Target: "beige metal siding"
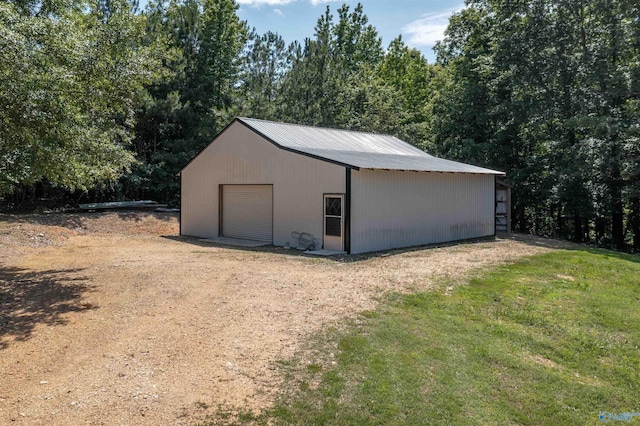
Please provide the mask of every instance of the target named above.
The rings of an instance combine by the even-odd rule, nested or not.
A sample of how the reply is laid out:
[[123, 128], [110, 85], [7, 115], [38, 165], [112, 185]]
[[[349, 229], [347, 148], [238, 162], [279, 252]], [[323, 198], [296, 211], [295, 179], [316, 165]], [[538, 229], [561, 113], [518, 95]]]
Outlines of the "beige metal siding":
[[272, 198], [272, 187], [268, 185], [223, 185], [222, 196], [222, 235], [226, 237], [271, 242], [272, 238], [273, 207]]
[[237, 121], [229, 127], [182, 171], [182, 235], [217, 237], [219, 233], [219, 185], [234, 184], [273, 184], [273, 245], [283, 245], [287, 242], [292, 243], [291, 231], [306, 232], [321, 240], [323, 227], [323, 193], [345, 193], [345, 168], [279, 149]]
[[373, 170], [352, 171], [351, 240], [351, 253], [357, 253], [487, 236], [494, 234], [494, 177], [490, 175], [481, 175], [454, 173], [412, 172]]

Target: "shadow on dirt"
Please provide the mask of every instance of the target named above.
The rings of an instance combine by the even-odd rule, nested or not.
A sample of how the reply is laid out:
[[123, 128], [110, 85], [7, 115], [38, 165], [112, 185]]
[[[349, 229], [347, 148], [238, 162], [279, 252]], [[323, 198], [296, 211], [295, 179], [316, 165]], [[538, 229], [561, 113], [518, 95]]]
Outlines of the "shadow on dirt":
[[120, 219], [125, 220], [139, 222], [146, 218], [152, 217], [157, 220], [166, 221], [172, 221], [180, 215], [176, 212], [164, 212], [130, 211], [118, 211], [117, 213]]
[[151, 218], [156, 220], [169, 222], [177, 219], [179, 213], [169, 212], [137, 211], [120, 211], [85, 213], [62, 213], [40, 214], [0, 214], [0, 221], [15, 223], [34, 224], [48, 226], [57, 226], [75, 230], [80, 229], [88, 229], [87, 221], [98, 219], [102, 216], [117, 215], [119, 219], [132, 222], [141, 222], [146, 219]]
[[66, 314], [70, 313], [96, 309], [95, 305], [81, 301], [84, 294], [93, 288], [86, 284], [86, 278], [78, 276], [79, 269], [53, 270], [34, 272], [12, 267], [0, 266], [0, 350], [7, 348], [12, 341], [26, 341], [31, 337], [36, 326], [40, 324], [50, 326], [67, 324]]
[[463, 244], [467, 245], [472, 244], [481, 244], [495, 241], [497, 239], [492, 236], [480, 238], [449, 242], [439, 243], [380, 251], [358, 254], [346, 254], [327, 256], [320, 256], [310, 255], [302, 251], [294, 249], [287, 249], [272, 245], [256, 247], [247, 247], [227, 245], [197, 237], [179, 236], [162, 236], [162, 238], [189, 244], [200, 247], [213, 247], [252, 252], [271, 253], [290, 256], [324, 259], [331, 260], [343, 263], [349, 263], [365, 261], [371, 259], [400, 255], [407, 253], [438, 248], [450, 247]]

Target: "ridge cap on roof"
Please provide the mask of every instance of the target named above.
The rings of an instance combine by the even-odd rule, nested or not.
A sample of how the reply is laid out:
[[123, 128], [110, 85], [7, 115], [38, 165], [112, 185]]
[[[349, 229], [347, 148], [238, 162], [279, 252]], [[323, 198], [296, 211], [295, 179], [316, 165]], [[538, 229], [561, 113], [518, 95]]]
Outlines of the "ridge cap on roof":
[[[426, 156], [432, 158], [436, 158], [441, 159], [443, 158], [436, 157], [428, 153], [417, 148], [419, 151], [412, 153], [397, 153], [375, 152], [369, 152], [346, 150], [340, 150], [339, 152], [343, 153], [360, 154], [373, 155], [384, 156], [407, 157], [421, 157]], [[335, 152], [336, 150], [320, 148], [306, 148], [307, 150], [312, 151], [322, 151]], [[452, 161], [451, 159], [446, 161]]]
[[378, 133], [373, 131], [364, 131], [348, 129], [343, 129], [339, 128], [314, 125], [293, 123], [278, 121], [259, 119], [248, 117], [244, 117], [238, 116], [235, 118], [246, 123], [244, 124], [251, 124], [246, 122], [246, 120], [254, 121], [258, 121], [266, 123], [270, 123], [280, 125], [294, 126], [325, 130], [344, 132], [360, 134], [365, 134], [377, 136], [393, 137], [407, 144], [409, 144], [406, 142], [394, 135], [382, 133]]

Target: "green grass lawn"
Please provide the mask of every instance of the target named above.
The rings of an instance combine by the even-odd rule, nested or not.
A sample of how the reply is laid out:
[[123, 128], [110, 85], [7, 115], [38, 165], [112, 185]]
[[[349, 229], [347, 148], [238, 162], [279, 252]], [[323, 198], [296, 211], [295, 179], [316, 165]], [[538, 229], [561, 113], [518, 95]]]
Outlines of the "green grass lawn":
[[[320, 353], [330, 359], [330, 352], [335, 352], [335, 364], [321, 363], [294, 368], [290, 373], [297, 381], [297, 390], [284, 396], [275, 408], [253, 420], [259, 423], [384, 425], [403, 424], [532, 424], [567, 425], [600, 424], [599, 413], [604, 412], [616, 414], [640, 411], [640, 257], [598, 250], [550, 252], [485, 272], [447, 294], [443, 282], [442, 291], [407, 295], [393, 295], [375, 311], [365, 313], [345, 330], [326, 336]], [[640, 424], [640, 416], [631, 422]]]

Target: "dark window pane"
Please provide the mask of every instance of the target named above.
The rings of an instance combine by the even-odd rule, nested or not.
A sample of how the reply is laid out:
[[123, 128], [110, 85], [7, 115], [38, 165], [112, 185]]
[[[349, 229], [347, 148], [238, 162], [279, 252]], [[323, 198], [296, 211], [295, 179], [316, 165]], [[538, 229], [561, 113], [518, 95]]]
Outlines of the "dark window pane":
[[325, 235], [330, 236], [334, 236], [341, 237], [341, 218], [325, 217]]
[[341, 198], [331, 198], [327, 197], [325, 203], [326, 203], [325, 208], [325, 213], [326, 215], [335, 216], [341, 216]]

